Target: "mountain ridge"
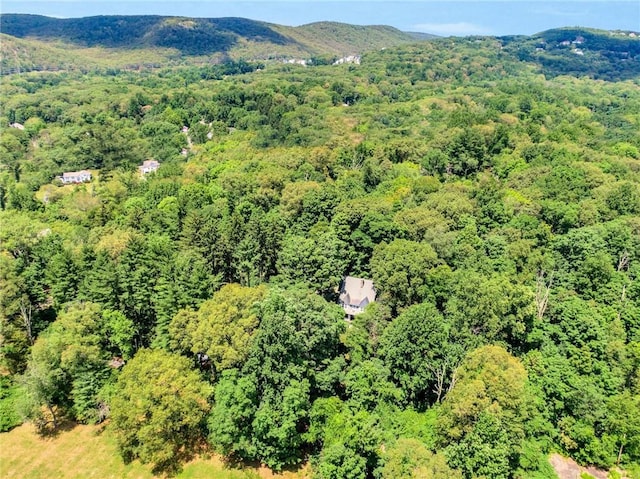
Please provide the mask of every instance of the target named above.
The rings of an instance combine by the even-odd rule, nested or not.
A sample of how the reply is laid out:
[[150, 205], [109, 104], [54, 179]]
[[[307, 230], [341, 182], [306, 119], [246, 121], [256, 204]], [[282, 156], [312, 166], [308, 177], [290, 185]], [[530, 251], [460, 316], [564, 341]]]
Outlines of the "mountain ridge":
[[[212, 18], [195, 18], [170, 16], [99, 16], [74, 19], [59, 19], [37, 15], [0, 14], [2, 29], [0, 47], [0, 70], [3, 74], [30, 71], [88, 70], [99, 68], [141, 69], [183, 65], [207, 65], [232, 61], [288, 61], [304, 64], [330, 64], [342, 58], [354, 59], [369, 52], [425, 42], [433, 42], [443, 49], [450, 48], [445, 39], [415, 32], [403, 32], [391, 26], [379, 25], [362, 26], [329, 21], [314, 22], [292, 27], [236, 17]], [[609, 31], [583, 27], [564, 27], [551, 29], [531, 35], [511, 35], [496, 37], [471, 36], [467, 39], [496, 38], [511, 61], [535, 65], [539, 72], [551, 77], [560, 75], [587, 76], [595, 79], [616, 80], [640, 78], [640, 34], [629, 31]]]
[[237, 17], [207, 18], [149, 15], [122, 16], [118, 15], [60, 19], [37, 15], [1, 14], [2, 33], [19, 38], [30, 38], [49, 41], [56, 40], [83, 47], [134, 48], [152, 47], [177, 49], [181, 54], [192, 56], [222, 53], [231, 54], [243, 45], [252, 44], [255, 56], [265, 55], [272, 50], [288, 56], [305, 53], [309, 55], [328, 54], [359, 54], [366, 50], [393, 46], [416, 41], [414, 36], [392, 27], [383, 25], [361, 26], [335, 22], [318, 22], [292, 27]]

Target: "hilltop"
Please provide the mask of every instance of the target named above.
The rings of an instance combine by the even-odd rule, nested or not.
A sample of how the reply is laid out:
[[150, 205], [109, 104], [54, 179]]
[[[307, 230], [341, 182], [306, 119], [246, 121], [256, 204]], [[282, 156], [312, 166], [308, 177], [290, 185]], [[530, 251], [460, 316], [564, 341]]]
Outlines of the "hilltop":
[[282, 26], [243, 18], [194, 18], [159, 16], [101, 16], [66, 19], [59, 19], [36, 15], [6, 14], [0, 17], [3, 33], [23, 39], [33, 39], [50, 42], [62, 42], [76, 47], [87, 48], [100, 47], [135, 50], [146, 49], [171, 49], [185, 56], [221, 55], [233, 58], [249, 56], [255, 58], [310, 56], [326, 54], [343, 55], [361, 54], [365, 51], [415, 42], [416, 36], [388, 26], [360, 26], [331, 22], [321, 22], [295, 27]]
[[[293, 27], [240, 18], [195, 18], [156, 16], [102, 16], [68, 19], [59, 19], [36, 15], [0, 14], [2, 29], [0, 48], [0, 72], [5, 73], [50, 70], [103, 71], [114, 68], [134, 70], [182, 65], [207, 65], [232, 61], [287, 61], [314, 65], [332, 63], [341, 58], [355, 58], [370, 52], [395, 48], [415, 44], [432, 43], [437, 51], [446, 56], [453, 46], [454, 37], [445, 39], [422, 33], [403, 32], [393, 27], [381, 25], [360, 26], [333, 22], [319, 22]], [[577, 27], [547, 30], [531, 36], [467, 37], [466, 41], [477, 42], [493, 39], [502, 51], [501, 60], [516, 69], [528, 65], [548, 77], [563, 75], [580, 76], [613, 81], [637, 78], [640, 74], [640, 33], [625, 31], [608, 31]]]
[[588, 76], [596, 79], [613, 80], [634, 78], [640, 75], [640, 35], [635, 32], [611, 31], [572, 27], [547, 30], [528, 37], [522, 36], [500, 37], [506, 49], [520, 60], [536, 63], [546, 76], [555, 76], [564, 74], [576, 76]]

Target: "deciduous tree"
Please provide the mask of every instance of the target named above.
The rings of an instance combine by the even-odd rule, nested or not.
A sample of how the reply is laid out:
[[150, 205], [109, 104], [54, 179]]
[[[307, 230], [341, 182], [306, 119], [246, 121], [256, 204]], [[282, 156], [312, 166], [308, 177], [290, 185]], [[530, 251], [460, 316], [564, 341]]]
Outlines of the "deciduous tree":
[[139, 459], [143, 462], [152, 464], [155, 471], [172, 471], [179, 467], [180, 461], [193, 455], [204, 436], [204, 420], [210, 407], [208, 400], [212, 393], [212, 387], [202, 380], [196, 371], [191, 370], [189, 361], [185, 358], [160, 350], [151, 350], [143, 349], [123, 368], [111, 400], [111, 427], [114, 433], [120, 450], [125, 460]]

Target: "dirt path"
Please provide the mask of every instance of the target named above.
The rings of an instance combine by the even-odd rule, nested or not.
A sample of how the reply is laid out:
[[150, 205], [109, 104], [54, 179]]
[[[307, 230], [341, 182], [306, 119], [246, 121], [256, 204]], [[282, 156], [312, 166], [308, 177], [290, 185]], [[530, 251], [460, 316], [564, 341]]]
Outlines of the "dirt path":
[[562, 479], [580, 479], [580, 473], [585, 472], [597, 479], [607, 479], [608, 475], [607, 471], [602, 470], [594, 467], [588, 467], [586, 468], [579, 465], [570, 458], [566, 458], [556, 453], [555, 453], [550, 456], [549, 460], [559, 478]]

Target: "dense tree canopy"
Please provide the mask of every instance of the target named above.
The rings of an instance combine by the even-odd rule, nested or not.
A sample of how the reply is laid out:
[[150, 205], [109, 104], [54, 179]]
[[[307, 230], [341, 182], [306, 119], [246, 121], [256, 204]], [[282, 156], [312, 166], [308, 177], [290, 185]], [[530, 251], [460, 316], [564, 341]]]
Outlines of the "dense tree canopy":
[[210, 407], [208, 401], [212, 389], [196, 371], [192, 371], [186, 358], [170, 354], [161, 350], [140, 350], [134, 359], [124, 367], [112, 393], [111, 406], [111, 421], [118, 441], [118, 445], [125, 459], [139, 458], [142, 462], [152, 463], [157, 470], [173, 469], [177, 467], [181, 459], [187, 458], [194, 453], [199, 442], [202, 438], [205, 417]]
[[[181, 461], [200, 450], [214, 450], [234, 460], [258, 461], [278, 470], [308, 461], [319, 478], [421, 477], [488, 478], [549, 477], [547, 455], [557, 450], [586, 465], [621, 466], [636, 476], [640, 457], [640, 95], [637, 78], [619, 81], [602, 71], [600, 79], [538, 74], [526, 59], [537, 47], [513, 53], [514, 39], [442, 39], [368, 53], [358, 65], [297, 65], [269, 63], [261, 69], [229, 65], [224, 77], [215, 67], [186, 66], [147, 71], [33, 73], [7, 76], [0, 86], [4, 107], [0, 115], [0, 322], [2, 373], [0, 412], [15, 406], [43, 432], [67, 419], [90, 424], [108, 420], [124, 457], [151, 463], [158, 470], [175, 470]], [[338, 304], [340, 282], [347, 275], [374, 280], [378, 298], [349, 322]], [[93, 174], [90, 182], [62, 185], [57, 175], [84, 168]], [[137, 168], [146, 159], [159, 160], [159, 170], [142, 175]], [[22, 420], [3, 413], [3, 430]], [[551, 61], [556, 47], [539, 54]]]

